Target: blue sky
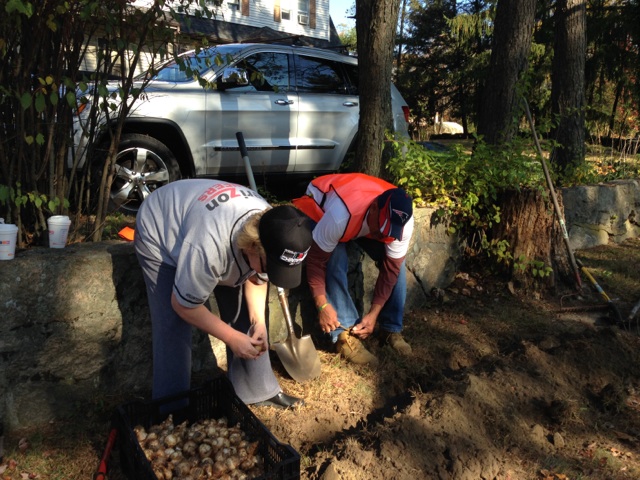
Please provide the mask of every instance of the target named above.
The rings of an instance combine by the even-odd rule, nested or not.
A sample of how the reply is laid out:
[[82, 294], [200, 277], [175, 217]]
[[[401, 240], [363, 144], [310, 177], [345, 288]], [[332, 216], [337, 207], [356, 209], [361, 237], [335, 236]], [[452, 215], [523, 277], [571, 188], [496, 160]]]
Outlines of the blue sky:
[[339, 29], [340, 24], [344, 23], [349, 27], [355, 27], [355, 19], [347, 19], [345, 13], [351, 7], [355, 4], [355, 0], [330, 0], [330, 14], [333, 20], [335, 27]]

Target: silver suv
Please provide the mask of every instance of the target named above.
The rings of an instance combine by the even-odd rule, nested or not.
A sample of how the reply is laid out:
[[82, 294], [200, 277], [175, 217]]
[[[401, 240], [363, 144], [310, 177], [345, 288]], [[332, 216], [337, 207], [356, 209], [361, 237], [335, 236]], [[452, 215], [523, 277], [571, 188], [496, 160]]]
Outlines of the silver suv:
[[[239, 149], [237, 133], [242, 132], [255, 177], [287, 176], [287, 183], [297, 177], [301, 180], [338, 170], [355, 143], [359, 117], [358, 76], [357, 59], [322, 49], [269, 44], [227, 44], [185, 54], [192, 70], [196, 71], [216, 89], [207, 89], [173, 62], [166, 63], [149, 84], [127, 120], [117, 155], [116, 179], [111, 188], [112, 207], [134, 214], [145, 197], [156, 188], [180, 178], [206, 176], [230, 179], [246, 177], [245, 165]], [[408, 106], [396, 88], [392, 85], [392, 109], [396, 136], [407, 136]], [[97, 163], [102, 156], [99, 150], [94, 150], [90, 158]], [[98, 139], [93, 145], [105, 144]]]

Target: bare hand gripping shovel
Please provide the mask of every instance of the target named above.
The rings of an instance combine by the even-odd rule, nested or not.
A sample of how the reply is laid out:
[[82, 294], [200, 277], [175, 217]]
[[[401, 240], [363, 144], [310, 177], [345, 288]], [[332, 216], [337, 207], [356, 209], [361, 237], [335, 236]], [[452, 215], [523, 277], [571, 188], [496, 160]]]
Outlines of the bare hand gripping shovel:
[[[272, 344], [284, 367], [291, 377], [298, 382], [303, 382], [319, 377], [321, 370], [321, 366], [319, 358], [313, 342], [309, 334], [298, 338], [295, 333], [286, 294], [283, 288], [279, 287], [277, 289], [280, 304], [285, 318], [287, 329], [287, 338], [282, 342], [277, 342]], [[249, 160], [246, 146], [242, 132], [237, 132], [236, 136], [244, 162], [250, 185], [253, 190], [257, 192], [257, 189]]]

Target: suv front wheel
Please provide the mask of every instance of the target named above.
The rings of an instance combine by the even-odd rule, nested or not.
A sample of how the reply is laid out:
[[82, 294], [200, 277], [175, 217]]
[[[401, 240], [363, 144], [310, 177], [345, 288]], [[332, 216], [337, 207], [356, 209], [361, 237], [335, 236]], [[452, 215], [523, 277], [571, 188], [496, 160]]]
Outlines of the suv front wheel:
[[115, 171], [113, 180], [110, 190], [110, 210], [117, 210], [130, 215], [136, 215], [142, 203], [153, 191], [162, 186], [182, 178], [178, 163], [174, 154], [165, 144], [154, 138], [139, 134], [123, 134], [119, 145], [115, 163]]

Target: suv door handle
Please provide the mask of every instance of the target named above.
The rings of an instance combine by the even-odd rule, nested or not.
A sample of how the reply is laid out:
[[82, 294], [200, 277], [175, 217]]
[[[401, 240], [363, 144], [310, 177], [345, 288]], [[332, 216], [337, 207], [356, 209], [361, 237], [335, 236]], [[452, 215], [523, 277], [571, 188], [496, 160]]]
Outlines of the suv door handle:
[[347, 107], [354, 107], [358, 106], [358, 102], [352, 102], [348, 101], [350, 102], [344, 102], [343, 105]]
[[274, 101], [274, 103], [278, 105], [290, 105], [294, 103], [293, 100], [289, 100], [279, 99]]

